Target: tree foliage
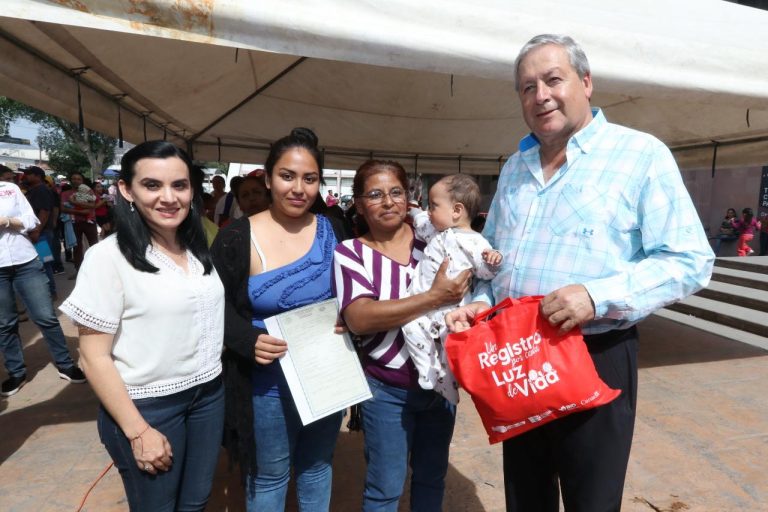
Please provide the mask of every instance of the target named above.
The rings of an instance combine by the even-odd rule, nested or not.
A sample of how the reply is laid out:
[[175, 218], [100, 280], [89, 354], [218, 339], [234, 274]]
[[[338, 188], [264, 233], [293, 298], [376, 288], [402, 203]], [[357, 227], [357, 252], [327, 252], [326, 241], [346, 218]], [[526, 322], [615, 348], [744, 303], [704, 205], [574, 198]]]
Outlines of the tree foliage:
[[0, 135], [8, 133], [10, 123], [16, 119], [26, 119], [41, 126], [37, 142], [49, 154], [49, 164], [55, 171], [68, 175], [76, 171], [93, 179], [104, 169], [114, 162], [116, 139], [85, 128], [81, 134], [77, 125], [0, 95]]

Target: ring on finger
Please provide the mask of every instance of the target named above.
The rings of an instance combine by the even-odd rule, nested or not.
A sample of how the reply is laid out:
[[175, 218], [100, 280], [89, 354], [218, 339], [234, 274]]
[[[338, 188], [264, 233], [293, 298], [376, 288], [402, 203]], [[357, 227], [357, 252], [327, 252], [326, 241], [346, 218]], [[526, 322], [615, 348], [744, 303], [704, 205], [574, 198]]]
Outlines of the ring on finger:
[[147, 464], [145, 464], [143, 470], [149, 472], [152, 467], [151, 465]]

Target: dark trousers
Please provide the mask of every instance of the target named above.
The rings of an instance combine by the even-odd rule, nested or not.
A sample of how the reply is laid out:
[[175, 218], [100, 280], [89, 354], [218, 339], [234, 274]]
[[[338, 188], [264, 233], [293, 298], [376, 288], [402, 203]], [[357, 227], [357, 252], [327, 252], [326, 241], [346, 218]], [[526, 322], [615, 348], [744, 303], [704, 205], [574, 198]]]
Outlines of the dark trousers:
[[85, 236], [88, 242], [89, 248], [98, 242], [98, 233], [96, 224], [85, 221], [78, 220], [74, 222], [74, 228], [77, 244], [74, 248], [73, 261], [76, 269], [79, 269], [82, 263], [85, 251], [83, 241], [83, 236]]
[[562, 489], [565, 512], [607, 512], [620, 510], [624, 483], [633, 434], [637, 392], [637, 354], [638, 340], [636, 328], [584, 337], [599, 375], [608, 386], [623, 391], [613, 402], [595, 409], [570, 415], [508, 440], [503, 443], [503, 460], [506, 500], [507, 512], [557, 512], [559, 507], [559, 494]]
[[97, 422], [100, 437], [122, 478], [130, 512], [201, 512], [205, 509], [210, 493], [221, 444], [224, 415], [224, 392], [221, 377], [171, 395], [134, 400], [134, 404], [147, 422], [168, 438], [173, 454], [173, 463], [170, 470], [152, 475], [138, 468], [129, 439], [102, 406], [99, 411]]

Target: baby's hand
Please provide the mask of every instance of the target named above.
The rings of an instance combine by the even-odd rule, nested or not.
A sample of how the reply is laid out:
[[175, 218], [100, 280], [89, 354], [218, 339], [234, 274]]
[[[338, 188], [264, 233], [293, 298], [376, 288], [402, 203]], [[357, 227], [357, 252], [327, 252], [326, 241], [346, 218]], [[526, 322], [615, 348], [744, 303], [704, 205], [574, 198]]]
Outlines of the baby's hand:
[[503, 257], [500, 251], [489, 249], [487, 249], [482, 252], [482, 256], [485, 263], [491, 266], [497, 266], [501, 264]]

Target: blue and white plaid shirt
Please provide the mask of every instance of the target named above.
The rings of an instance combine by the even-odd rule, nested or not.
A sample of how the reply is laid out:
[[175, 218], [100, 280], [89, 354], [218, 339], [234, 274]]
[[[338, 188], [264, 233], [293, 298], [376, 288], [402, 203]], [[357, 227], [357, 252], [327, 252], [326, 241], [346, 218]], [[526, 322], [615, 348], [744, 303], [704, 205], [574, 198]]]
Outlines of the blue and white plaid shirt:
[[661, 307], [684, 298], [707, 285], [711, 275], [714, 256], [674, 159], [666, 146], [651, 135], [608, 123], [600, 109], [593, 109], [593, 120], [569, 140], [566, 151], [566, 163], [545, 184], [539, 154], [539, 142], [532, 134], [522, 139], [518, 152], [511, 156], [502, 170], [483, 234], [504, 256], [502, 269], [492, 281], [478, 281], [473, 298], [493, 304], [504, 298], [546, 294], [569, 284], [584, 284], [594, 303], [597, 318], [581, 327], [585, 334], [596, 334], [615, 329], [625, 329]]

